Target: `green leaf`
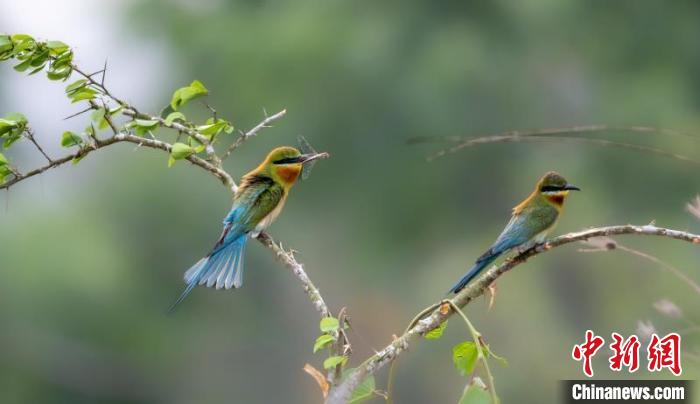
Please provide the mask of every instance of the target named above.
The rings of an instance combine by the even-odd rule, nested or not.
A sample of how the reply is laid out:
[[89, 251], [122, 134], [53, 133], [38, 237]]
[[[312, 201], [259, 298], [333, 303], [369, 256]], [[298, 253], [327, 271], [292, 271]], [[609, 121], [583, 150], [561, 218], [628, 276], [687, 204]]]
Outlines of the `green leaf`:
[[466, 341], [453, 346], [453, 362], [458, 371], [464, 376], [471, 374], [474, 370], [478, 357], [478, 351], [475, 343], [471, 341]]
[[225, 131], [226, 133], [230, 133], [233, 131], [233, 127], [230, 122], [222, 119], [217, 119], [215, 123], [213, 118], [209, 118], [206, 125], [202, 125], [197, 127], [197, 131], [206, 136], [210, 138], [218, 134], [222, 131]]
[[64, 80], [68, 78], [72, 72], [72, 69], [68, 67], [69, 68], [64, 68], [56, 70], [51, 70], [47, 72], [47, 77], [51, 80], [57, 81], [58, 80]]
[[[195, 153], [194, 149], [188, 145], [183, 143], [175, 143], [172, 147], [170, 156], [172, 160], [179, 160], [184, 159]], [[173, 162], [171, 163], [169, 160], [169, 166], [172, 166]]]
[[9, 163], [8, 161], [3, 154], [0, 153], [0, 167], [8, 165]]
[[13, 44], [10, 37], [7, 35], [0, 35], [0, 53], [2, 53], [12, 49], [13, 48]]
[[352, 394], [349, 404], [357, 404], [372, 398], [376, 389], [376, 385], [374, 377], [370, 375], [362, 381], [362, 383], [356, 387]]
[[32, 75], [37, 73], [42, 70], [43, 70], [44, 66], [43, 63], [41, 66], [37, 67], [30, 72], [29, 71], [28, 75]]
[[153, 129], [157, 127], [159, 122], [157, 120], [153, 120], [135, 119], [134, 122], [135, 126], [147, 129]]
[[48, 59], [49, 55], [49, 51], [48, 50], [44, 50], [40, 52], [33, 55], [31, 59], [30, 65], [33, 67], [42, 66], [42, 68]]
[[313, 352], [315, 353], [319, 350], [323, 349], [324, 348], [335, 341], [334, 337], [328, 334], [321, 334], [316, 340], [313, 348]]
[[475, 377], [473, 382], [468, 385], [465, 389], [462, 396], [457, 404], [492, 404], [492, 400], [490, 395], [486, 389], [485, 385], [481, 379], [477, 377]]
[[62, 53], [67, 50], [68, 50], [69, 46], [63, 42], [54, 40], [55, 41], [48, 41], [46, 44], [47, 48], [51, 49], [52, 54], [57, 55]]
[[208, 91], [204, 85], [198, 80], [195, 80], [188, 86], [180, 88], [174, 92], [170, 104], [173, 110], [176, 110], [190, 101], [194, 99], [208, 94]]
[[65, 89], [66, 94], [70, 96], [73, 93], [78, 90], [84, 88], [87, 82], [87, 80], [85, 79], [79, 79], [68, 85]]
[[32, 40], [33, 42], [33, 38], [29, 35], [25, 34], [13, 34], [11, 37], [12, 41], [15, 42], [22, 42], [26, 40]]
[[7, 120], [5, 119], [0, 119], [0, 136], [2, 136], [9, 132], [14, 128], [16, 127], [16, 122]]
[[185, 121], [186, 121], [186, 118], [184, 114], [180, 112], [173, 112], [169, 114], [168, 114], [164, 121], [166, 125], [172, 125], [176, 120]]
[[339, 320], [333, 317], [325, 317], [321, 319], [320, 324], [320, 330], [323, 332], [333, 332], [337, 331], [339, 327]]
[[92, 120], [96, 123], [98, 129], [106, 129], [109, 125], [108, 121], [105, 118], [106, 112], [104, 108], [100, 107], [92, 112], [91, 115]]
[[21, 130], [20, 130], [14, 129], [16, 130], [11, 131], [9, 136], [7, 137], [3, 143], [3, 147], [6, 149], [8, 148], [17, 141], [21, 139]]
[[136, 120], [128, 123], [127, 126], [129, 128], [135, 128], [137, 136], [143, 136], [149, 132], [149, 131], [154, 130], [159, 126], [159, 121], [155, 120], [134, 119]]
[[428, 340], [432, 340], [439, 339], [443, 334], [447, 326], [448, 320], [446, 320], [442, 323], [436, 328], [432, 330], [425, 334], [424, 338]]
[[13, 66], [14, 69], [19, 72], [23, 72], [29, 68], [31, 63], [31, 59], [29, 58], [28, 58], [22, 62], [17, 64], [18, 65]]
[[87, 100], [94, 99], [97, 92], [93, 89], [88, 87], [84, 87], [72, 93], [73, 94], [70, 96], [72, 104], [83, 100]]
[[8, 136], [4, 142], [4, 147], [6, 148], [21, 138], [21, 136], [27, 124], [27, 120], [25, 116], [19, 113], [10, 113], [4, 118], [0, 119], [0, 137]]
[[0, 184], [4, 183], [7, 177], [14, 175], [14, 174], [10, 168], [6, 165], [4, 166], [0, 166]]
[[330, 369], [334, 368], [339, 365], [344, 365], [347, 361], [347, 357], [343, 356], [332, 356], [323, 361], [323, 365], [324, 369]]
[[62, 135], [61, 140], [61, 146], [64, 147], [69, 147], [81, 145], [83, 143], [83, 139], [78, 135], [73, 132], [69, 131], [65, 131]]
[[5, 119], [10, 120], [15, 122], [17, 126], [25, 126], [28, 121], [25, 115], [22, 114], [17, 112], [13, 112], [6, 115]]

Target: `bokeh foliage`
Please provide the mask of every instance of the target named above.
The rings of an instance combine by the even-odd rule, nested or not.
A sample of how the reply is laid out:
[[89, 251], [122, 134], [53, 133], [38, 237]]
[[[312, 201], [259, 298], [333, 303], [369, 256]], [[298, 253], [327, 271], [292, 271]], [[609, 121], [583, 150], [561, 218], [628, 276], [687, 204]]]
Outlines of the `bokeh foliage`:
[[[168, 47], [172, 66], [152, 88], [167, 106], [173, 88], [197, 78], [208, 85], [210, 103], [239, 126], [250, 127], [262, 118], [261, 110], [290, 110], [284, 120], [241, 148], [225, 165], [238, 176], [252, 167], [272, 145], [294, 144], [299, 133], [333, 155], [294, 191], [272, 234], [294, 249], [335, 310], [348, 305], [357, 335], [351, 334], [359, 358], [386, 344], [420, 309], [440, 297], [501, 230], [510, 211], [544, 171], [555, 169], [585, 190], [571, 198], [558, 232], [594, 225], [650, 222], [682, 229], [700, 227], [682, 208], [700, 189], [697, 166], [625, 151], [570, 145], [494, 145], [464, 151], [429, 164], [423, 161], [431, 146], [406, 146], [411, 136], [480, 134], [506, 130], [594, 123], [654, 125], [698, 133], [700, 101], [699, 3], [693, 2], [659, 3], [626, 1], [604, 4], [547, 1], [433, 2], [209, 1], [201, 4], [147, 0], [125, 7], [125, 39], [156, 38]], [[316, 384], [300, 368], [310, 359], [319, 324], [298, 286], [264, 249], [250, 245], [244, 289], [226, 293], [198, 290], [176, 316], [165, 317], [163, 311], [181, 289], [181, 273], [215, 242], [230, 196], [219, 183], [181, 163], [166, 170], [164, 155], [123, 146], [11, 190], [0, 236], [0, 321], [0, 389], [6, 397], [38, 402], [313, 402], [319, 398]], [[503, 402], [551, 402], [557, 396], [557, 380], [581, 377], [580, 365], [570, 359], [570, 349], [589, 327], [601, 334], [634, 332], [638, 319], [651, 319], [661, 332], [683, 326], [654, 312], [651, 303], [666, 296], [682, 307], [687, 318], [700, 321], [696, 293], [650, 263], [620, 253], [580, 254], [571, 246], [532, 260], [501, 279], [495, 308], [487, 312], [485, 304], [469, 306], [467, 314], [494, 349], [509, 360], [510, 368], [493, 368]], [[397, 370], [396, 402], [457, 402], [464, 382], [451, 365], [451, 346], [469, 337], [458, 327], [449, 327], [438, 343], [423, 343], [400, 360]], [[697, 279], [698, 250], [668, 241], [628, 238], [620, 241], [652, 253]], [[676, 138], [609, 134], [605, 135], [698, 155], [698, 142]], [[63, 178], [76, 178], [43, 198], [40, 183]], [[685, 379], [698, 378], [698, 362], [684, 361]], [[600, 377], [621, 377], [607, 372], [603, 355], [594, 362]], [[683, 347], [698, 352], [699, 338], [688, 334]], [[2, 114], [13, 111], [12, 100], [2, 99]], [[12, 162], [27, 157], [20, 152], [6, 155]], [[183, 113], [202, 118], [207, 114], [186, 108]], [[63, 131], [58, 121], [54, 138], [57, 144]]]

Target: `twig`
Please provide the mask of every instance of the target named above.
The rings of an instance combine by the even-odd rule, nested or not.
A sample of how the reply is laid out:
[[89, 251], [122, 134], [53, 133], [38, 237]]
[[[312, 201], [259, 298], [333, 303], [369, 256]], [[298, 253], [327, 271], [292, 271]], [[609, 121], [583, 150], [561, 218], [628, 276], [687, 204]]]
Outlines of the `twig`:
[[[563, 245], [596, 237], [624, 235], [641, 235], [665, 237], [684, 241], [700, 246], [700, 235], [687, 232], [658, 227], [651, 225], [640, 226], [630, 225], [621, 225], [605, 227], [594, 228], [559, 236], [543, 244], [539, 244], [498, 265], [494, 266], [477, 278], [452, 299], [453, 303], [459, 307], [463, 307], [484, 293], [487, 288], [500, 276], [514, 267], [525, 262], [529, 258]], [[415, 325], [361, 365], [340, 384], [331, 388], [325, 404], [344, 404], [348, 402], [353, 392], [366, 377], [375, 373], [397, 357], [408, 348], [409, 343], [412, 339], [438, 327], [452, 315], [452, 310], [444, 314], [438, 307], [429, 315], [417, 321]]]
[[304, 270], [302, 264], [298, 263], [295, 258], [292, 251], [286, 251], [272, 239], [270, 235], [265, 232], [262, 232], [258, 235], [257, 240], [276, 254], [276, 258], [286, 267], [292, 271], [292, 272], [302, 284], [304, 290], [318, 312], [321, 318], [333, 316], [325, 302], [319, 291], [308, 276]]
[[25, 137], [30, 140], [30, 141], [38, 150], [45, 158], [51, 164], [52, 160], [47, 154], [36, 140], [34, 136], [33, 130], [28, 126], [27, 126], [24, 131]]
[[[482, 144], [497, 143], [540, 142], [566, 142], [585, 143], [629, 149], [640, 152], [644, 152], [672, 158], [679, 160], [700, 164], [700, 161], [687, 156], [652, 147], [622, 142], [611, 141], [604, 139], [590, 138], [571, 136], [537, 135], [525, 135], [516, 133], [512, 135], [500, 135], [471, 138], [463, 138], [454, 146], [437, 152], [427, 157], [428, 162], [443, 156], [454, 153], [464, 148]], [[411, 143], [418, 143], [419, 139], [413, 139]]]
[[221, 159], [224, 160], [229, 157], [232, 152], [241, 145], [248, 139], [255, 136], [258, 132], [264, 128], [268, 128], [272, 122], [281, 118], [286, 114], [287, 110], [284, 109], [273, 115], [269, 116], [266, 115], [265, 119], [258, 124], [247, 132], [241, 134], [232, 145], [228, 148], [226, 152]]
[[100, 83], [101, 87], [105, 88], [104, 87], [105, 79], [106, 78], [107, 66], [107, 59], [106, 57], [102, 71], [102, 74]]
[[[604, 245], [594, 247], [596, 248], [582, 249], [578, 250], [581, 252], [606, 252], [616, 250], [623, 251], [654, 263], [660, 266], [671, 273], [694, 290], [696, 293], [700, 294], [700, 285], [684, 273], [677, 268], [668, 264], [656, 257], [652, 255], [620, 244], [611, 239], [603, 238]], [[595, 246], [596, 244], [591, 243]]]
[[89, 107], [76, 113], [70, 115], [64, 118], [63, 119], [63, 120], [67, 120], [80, 115], [89, 111], [93, 110], [93, 108], [91, 107]]

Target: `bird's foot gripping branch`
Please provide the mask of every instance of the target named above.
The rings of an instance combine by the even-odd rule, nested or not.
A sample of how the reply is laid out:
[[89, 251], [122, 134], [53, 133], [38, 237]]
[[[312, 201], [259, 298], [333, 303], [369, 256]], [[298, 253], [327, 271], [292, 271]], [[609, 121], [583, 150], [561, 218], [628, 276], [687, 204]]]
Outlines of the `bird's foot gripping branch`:
[[[16, 184], [68, 163], [76, 164], [95, 151], [120, 143], [129, 143], [164, 153], [164, 164], [172, 165], [183, 160], [211, 175], [235, 195], [240, 188], [221, 164], [244, 143], [285, 115], [285, 110], [266, 117], [247, 131], [236, 131], [232, 122], [220, 118], [212, 108], [210, 117], [203, 122], [195, 122], [187, 118], [182, 110], [183, 106], [208, 94], [208, 89], [198, 80], [175, 91], [168, 106], [159, 114], [146, 113], [112, 93], [106, 84], [107, 66], [93, 72], [84, 71], [74, 63], [72, 49], [61, 41], [39, 41], [28, 35], [0, 35], [0, 61], [12, 62], [15, 70], [30, 74], [45, 73], [49, 80], [66, 82], [65, 93], [68, 101], [82, 107], [72, 117], [90, 113], [90, 119], [81, 133], [66, 131], [54, 138], [68, 151], [60, 158], [49, 155], [36, 138], [29, 120], [20, 113], [7, 113], [0, 121], [0, 137], [3, 149], [0, 155], [0, 189], [8, 190]], [[471, 339], [454, 348], [453, 358], [457, 367], [465, 374], [473, 373], [482, 362], [487, 382], [476, 379], [466, 387], [464, 394], [482, 394], [486, 391], [492, 401], [497, 401], [494, 381], [487, 364], [487, 358], [497, 358], [461, 309], [483, 293], [499, 276], [533, 256], [572, 242], [619, 235], [650, 235], [671, 238], [700, 245], [700, 235], [658, 227], [625, 225], [590, 229], [557, 237], [527, 250], [500, 264], [482, 272], [450, 300], [441, 302], [423, 311], [404, 333], [374, 355], [353, 367], [349, 367], [352, 351], [346, 332], [349, 323], [344, 309], [335, 315], [329, 308], [324, 297], [290, 250], [285, 250], [257, 225], [250, 234], [272, 251], [278, 259], [298, 280], [320, 317], [320, 334], [313, 344], [313, 350], [329, 353], [319, 366], [307, 365], [304, 369], [316, 380], [327, 403], [356, 403], [382, 393], [375, 386], [374, 374], [405, 352], [415, 337], [440, 338], [448, 318], [456, 312], [466, 325]], [[22, 140], [28, 142], [46, 161], [38, 167], [23, 169], [11, 159], [13, 146]], [[296, 164], [299, 156], [288, 155], [270, 162], [284, 165]], [[700, 210], [694, 203], [688, 210], [697, 214]], [[291, 171], [284, 169], [276, 174], [288, 176]]]

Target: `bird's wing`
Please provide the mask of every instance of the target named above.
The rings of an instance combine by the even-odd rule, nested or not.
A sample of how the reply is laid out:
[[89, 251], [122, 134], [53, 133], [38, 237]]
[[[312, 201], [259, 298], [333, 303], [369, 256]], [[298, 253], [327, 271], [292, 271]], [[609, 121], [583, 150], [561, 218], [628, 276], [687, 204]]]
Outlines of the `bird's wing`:
[[539, 234], [549, 229], [556, 222], [557, 216], [557, 212], [552, 209], [534, 209], [532, 210], [524, 210], [521, 214], [513, 215], [507, 225], [489, 250], [484, 256], [502, 253], [509, 249], [517, 247], [529, 241]]
[[526, 215], [519, 214], [512, 216], [510, 220], [502, 232], [486, 254], [484, 255], [501, 254], [507, 250], [518, 246], [526, 242], [535, 235], [528, 224]]
[[284, 194], [283, 188], [275, 184], [273, 180], [264, 177], [260, 177], [253, 182], [246, 183], [244, 188], [240, 189], [239, 193], [235, 196], [233, 205], [231, 210], [223, 222], [224, 226], [223, 232], [213, 250], [211, 255], [240, 236], [253, 230], [259, 222], [269, 214], [282, 201]]

